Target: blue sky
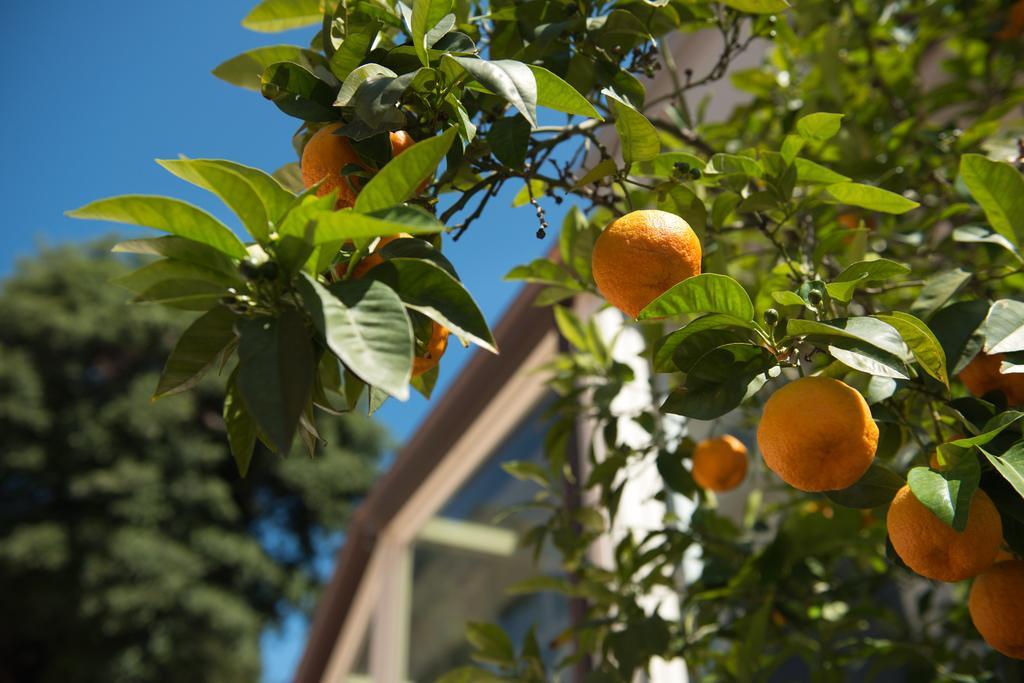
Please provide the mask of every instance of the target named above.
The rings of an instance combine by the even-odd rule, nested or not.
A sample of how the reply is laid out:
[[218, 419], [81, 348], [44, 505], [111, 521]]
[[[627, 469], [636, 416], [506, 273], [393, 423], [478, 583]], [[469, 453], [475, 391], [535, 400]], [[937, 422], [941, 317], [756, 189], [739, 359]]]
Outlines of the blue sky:
[[[62, 213], [98, 198], [125, 193], [168, 194], [196, 203], [232, 225], [230, 215], [215, 198], [177, 179], [153, 163], [154, 159], [178, 156], [225, 158], [271, 171], [296, 158], [289, 139], [299, 124], [255, 93], [224, 84], [209, 73], [219, 62], [259, 45], [308, 42], [311, 30], [271, 35], [248, 32], [239, 23], [256, 0], [178, 0], [171, 2], [116, 0], [30, 2], [14, 0], [0, 3], [0, 61], [8, 65], [0, 131], [0, 196], [6, 213], [0, 231], [0, 278], [10, 272], [18, 258], [33, 256], [39, 245], [87, 240], [127, 228], [68, 219]], [[491, 203], [490, 209], [458, 243], [448, 243], [446, 252], [493, 325], [519, 287], [499, 278], [513, 266], [544, 254], [553, 239], [536, 240], [537, 223], [531, 208], [510, 209], [511, 199], [519, 187], [509, 187]], [[304, 625], [291, 619], [282, 633], [264, 638], [265, 682], [287, 681], [302, 646]], [[430, 406], [416, 396], [404, 405], [391, 401], [377, 414], [398, 441], [406, 440]], [[443, 361], [439, 391], [447, 387], [471, 354], [454, 343]], [[551, 225], [557, 227], [562, 211], [549, 205]]]

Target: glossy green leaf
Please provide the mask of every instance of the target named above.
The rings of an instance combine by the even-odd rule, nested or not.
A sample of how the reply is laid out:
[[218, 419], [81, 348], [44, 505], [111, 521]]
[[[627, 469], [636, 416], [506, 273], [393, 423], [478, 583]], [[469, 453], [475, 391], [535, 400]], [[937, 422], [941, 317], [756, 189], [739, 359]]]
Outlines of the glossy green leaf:
[[590, 170], [586, 172], [580, 180], [576, 183], [575, 188], [581, 188], [601, 180], [616, 173], [617, 169], [616, 163], [613, 159], [609, 158], [599, 162]]
[[532, 64], [528, 66], [536, 78], [537, 105], [565, 113], [583, 116], [600, 120], [605, 120], [588, 100], [571, 85], [560, 77], [548, 70], [540, 66]]
[[[741, 334], [749, 341], [753, 325], [752, 321], [744, 321], [727, 314], [713, 313], [695, 319], [683, 327], [659, 339], [655, 344], [653, 354], [653, 364], [656, 372], [672, 372], [677, 369], [673, 359], [676, 351], [687, 339], [696, 334], [710, 330], [724, 330]], [[730, 341], [739, 341], [739, 339], [730, 339]]]
[[993, 229], [1019, 247], [1024, 243], [1024, 176], [1009, 163], [992, 160], [979, 154], [966, 154], [961, 157], [960, 175], [971, 194], [982, 208]]
[[933, 333], [924, 322], [912, 315], [901, 311], [895, 311], [887, 315], [880, 314], [875, 317], [893, 326], [900, 334], [922, 369], [943, 384], [948, 388], [949, 384], [945, 353], [940, 343]]
[[306, 309], [330, 350], [356, 375], [366, 383], [377, 387], [400, 400], [407, 399], [414, 349], [413, 333], [402, 302], [397, 293], [384, 283], [370, 279], [341, 281], [325, 287], [309, 276], [304, 275], [297, 283]]
[[157, 398], [186, 391], [196, 385], [225, 348], [236, 338], [234, 327], [237, 316], [223, 305], [208, 311], [198, 318], [183, 332], [167, 360], [154, 395]]
[[917, 499], [943, 522], [959, 532], [963, 531], [967, 525], [971, 499], [977, 490], [980, 479], [980, 469], [976, 458], [963, 458], [956, 465], [942, 472], [938, 472], [926, 467], [915, 467], [909, 471], [907, 480], [911, 490]]
[[719, 153], [712, 156], [705, 169], [706, 173], [725, 175], [742, 175], [752, 178], [761, 178], [765, 173], [764, 168], [759, 161], [747, 156], [733, 154]]
[[435, 37], [428, 46], [428, 34], [453, 10], [454, 0], [413, 0], [411, 16], [409, 21], [413, 44], [423, 66], [430, 66], [430, 58], [427, 50], [440, 36]]
[[645, 320], [661, 318], [691, 313], [720, 313], [729, 315], [742, 321], [753, 321], [754, 308], [749, 296], [742, 286], [735, 280], [725, 275], [706, 273], [689, 278], [674, 286], [646, 306], [639, 315], [638, 319]]
[[235, 258], [244, 258], [247, 254], [245, 246], [232, 231], [208, 213], [187, 203], [166, 197], [138, 195], [124, 195], [96, 201], [66, 214], [71, 217], [132, 224], [164, 231], [205, 244]]
[[316, 216], [313, 244], [320, 245], [338, 241], [368, 239], [392, 235], [404, 232], [414, 235], [426, 235], [439, 233], [445, 228], [434, 217], [419, 207], [407, 206], [396, 206], [366, 214], [360, 213], [352, 209], [344, 209]]
[[980, 449], [992, 465], [1017, 492], [1020, 496], [1024, 497], [1024, 442], [1018, 442], [1001, 455], [995, 455], [984, 449]]
[[886, 259], [878, 259], [861, 261], [850, 265], [837, 276], [834, 281], [826, 286], [826, 290], [831, 297], [843, 302], [849, 302], [856, 289], [863, 285], [887, 280], [891, 278], [909, 273], [910, 268], [902, 264]]
[[902, 214], [920, 206], [917, 202], [908, 199], [898, 194], [873, 186], [850, 182], [844, 182], [827, 186], [825, 190], [841, 203], [890, 214]]
[[330, 58], [329, 67], [331, 71], [340, 81], [344, 81], [353, 70], [359, 66], [372, 46], [381, 27], [380, 22], [362, 13], [353, 12], [348, 14], [348, 19], [344, 24], [344, 36], [341, 44]]
[[464, 286], [446, 270], [430, 260], [414, 258], [393, 258], [372, 269], [366, 276], [385, 283], [396, 292], [406, 306], [423, 314], [445, 327], [465, 342], [470, 342], [497, 354], [496, 343], [483, 315]]
[[796, 125], [797, 133], [807, 141], [825, 141], [835, 136], [840, 130], [843, 114], [827, 113], [812, 113], [799, 119]]
[[149, 263], [134, 271], [112, 279], [111, 282], [135, 293], [143, 292], [160, 283], [171, 280], [180, 281], [192, 280], [215, 285], [222, 291], [242, 281], [238, 272], [230, 273], [214, 270], [190, 262], [171, 259], [163, 259]]
[[873, 508], [888, 504], [905, 482], [903, 478], [888, 467], [875, 460], [865, 474], [854, 484], [846, 489], [824, 492], [827, 497], [838, 504], [846, 507], [864, 509]]
[[139, 294], [133, 299], [133, 303], [158, 304], [183, 310], [200, 311], [205, 311], [217, 305], [226, 292], [224, 287], [199, 280], [181, 280], [171, 279], [158, 282]]
[[970, 281], [973, 276], [971, 272], [957, 268], [953, 270], [939, 273], [927, 278], [917, 297], [911, 306], [911, 312], [920, 318], [925, 319], [929, 318], [949, 301]]
[[667, 398], [662, 407], [662, 411], [702, 420], [716, 419], [739, 406], [741, 402], [758, 391], [770, 379], [779, 375], [780, 369], [774, 355], [768, 350], [750, 343], [730, 343], [719, 347], [707, 353], [697, 361], [687, 375], [683, 386], [673, 391]]
[[973, 225], [967, 225], [955, 228], [952, 235], [954, 241], [965, 243], [983, 243], [996, 245], [1012, 253], [1020, 262], [1024, 262], [1024, 258], [1012, 241], [987, 226]]
[[364, 186], [357, 197], [354, 209], [358, 212], [366, 214], [385, 209], [404, 202], [416, 194], [419, 187], [423, 182], [432, 176], [441, 161], [445, 156], [458, 134], [457, 127], [451, 127], [442, 134], [418, 142], [390, 161]]
[[1012, 299], [1001, 299], [993, 303], [990, 308], [985, 320], [977, 331], [984, 337], [984, 349], [988, 354], [1008, 353], [1024, 351], [1024, 302]]
[[324, 64], [325, 60], [319, 53], [293, 45], [275, 45], [256, 48], [243, 53], [217, 66], [212, 73], [217, 77], [231, 84], [251, 90], [259, 91], [261, 87], [261, 78], [266, 68], [272, 64], [282, 62], [294, 62], [313, 72], [316, 67]]
[[223, 406], [223, 416], [230, 449], [241, 477], [246, 477], [250, 465], [257, 438], [257, 427], [245, 404], [237, 386], [237, 369], [232, 374], [226, 386], [226, 393]]
[[250, 234], [261, 243], [266, 243], [271, 229], [270, 224], [282, 216], [294, 199], [294, 195], [286, 190], [271, 176], [259, 170], [229, 161], [210, 159], [177, 159], [173, 160], [156, 160], [160, 165], [175, 175], [220, 197], [228, 207], [237, 214]]
[[678, 165], [685, 165], [686, 170], [695, 169], [703, 171], [707, 163], [695, 155], [681, 152], [668, 152], [659, 154], [651, 160], [639, 163], [633, 170], [639, 175], [669, 178], [676, 173]]
[[466, 626], [466, 638], [476, 650], [473, 657], [486, 663], [501, 665], [512, 663], [515, 659], [515, 651], [509, 636], [498, 626], [494, 624], [471, 622]]
[[254, 31], [263, 32], [279, 32], [319, 23], [322, 17], [321, 4], [320, 0], [263, 0], [241, 21], [244, 27]]
[[312, 344], [300, 313], [293, 309], [286, 309], [277, 317], [242, 318], [236, 323], [239, 335], [237, 388], [253, 418], [276, 451], [286, 454], [290, 449], [300, 416], [305, 409], [312, 391], [315, 368]]
[[447, 59], [454, 61], [472, 76], [478, 82], [493, 93], [505, 99], [521, 113], [533, 127], [537, 127], [536, 109], [538, 102], [537, 81], [532, 70], [526, 64], [508, 59], [489, 61], [473, 57], [465, 57], [445, 55]]
[[788, 321], [786, 331], [788, 336], [806, 336], [812, 341], [818, 340], [827, 345], [828, 352], [836, 358], [851, 367], [873, 375], [903, 379], [908, 378], [904, 360], [910, 357], [909, 350], [896, 329], [889, 324], [875, 318], [865, 317], [854, 317], [823, 322], [796, 319]]
[[990, 442], [1000, 434], [1010, 427], [1018, 423], [1024, 416], [1024, 412], [1010, 410], [1002, 413], [992, 418], [983, 428], [979, 434], [973, 436], [955, 440], [951, 442], [953, 445], [964, 448], [969, 448], [973, 446], [983, 446]]
[[170, 259], [187, 262], [234, 276], [239, 272], [235, 262], [223, 253], [204, 244], [185, 238], [170, 235], [161, 237], [127, 240], [115, 244], [111, 251], [119, 253], [129, 253], [162, 256]]
[[614, 124], [620, 140], [622, 157], [627, 167], [634, 163], [654, 159], [660, 151], [660, 139], [656, 128], [642, 113], [610, 89], [602, 91], [615, 118]]
[[809, 160], [802, 158], [795, 158], [794, 162], [797, 172], [797, 180], [804, 183], [831, 184], [841, 183], [850, 181], [851, 179], [826, 167]]
[[274, 63], [267, 68], [261, 77], [261, 92], [264, 97], [272, 101], [285, 114], [310, 122], [330, 122], [338, 120], [338, 113], [334, 106], [336, 88], [299, 64], [288, 62]]
[[505, 275], [504, 279], [508, 281], [522, 281], [563, 286], [578, 291], [582, 289], [580, 285], [563, 266], [543, 257], [525, 265], [516, 266]]
[[521, 168], [524, 164], [530, 139], [531, 126], [522, 116], [516, 115], [499, 119], [492, 124], [486, 135], [486, 141], [496, 159], [503, 164], [511, 168]]

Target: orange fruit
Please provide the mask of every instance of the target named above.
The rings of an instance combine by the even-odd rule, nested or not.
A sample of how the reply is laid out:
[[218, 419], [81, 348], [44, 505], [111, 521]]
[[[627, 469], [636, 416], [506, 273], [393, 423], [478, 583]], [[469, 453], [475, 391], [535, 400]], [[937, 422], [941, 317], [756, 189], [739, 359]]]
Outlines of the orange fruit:
[[1021, 607], [1024, 603], [1024, 560], [1010, 560], [994, 564], [976, 579], [971, 589], [968, 601], [969, 612], [976, 629], [990, 646], [1004, 655], [1016, 659], [1024, 659], [1024, 611]]
[[1003, 354], [988, 355], [980, 352], [960, 373], [960, 379], [971, 394], [977, 397], [981, 397], [993, 391], [1001, 391], [1005, 396], [1009, 406], [1019, 406], [1024, 404], [1024, 373], [1012, 373], [1004, 374], [1000, 373], [1001, 364], [1004, 358]]
[[897, 492], [888, 510], [886, 521], [889, 537], [895, 551], [908, 567], [922, 576], [940, 581], [955, 582], [977, 575], [993, 564], [1002, 543], [1002, 525], [998, 511], [988, 495], [980, 489], [975, 492], [970, 503], [967, 525], [963, 532], [957, 532], [933, 514], [913, 493], [907, 484]]
[[706, 489], [721, 492], [735, 489], [743, 480], [747, 470], [747, 449], [742, 442], [729, 434], [701, 441], [694, 449], [692, 475], [697, 484]]
[[448, 344], [449, 330], [437, 323], [432, 321], [431, 336], [425, 345], [424, 349], [414, 357], [412, 376], [417, 377], [427, 372], [436, 366], [445, 352]]
[[844, 489], [855, 483], [870, 468], [877, 447], [879, 432], [864, 398], [855, 390], [841, 381], [825, 377], [810, 376], [798, 379], [776, 390], [765, 404], [757, 435], [758, 445], [766, 465], [788, 484], [800, 490], [814, 492]]
[[[349, 138], [333, 134], [343, 124], [333, 123], [320, 129], [308, 141], [302, 153], [300, 166], [304, 186], [308, 188], [323, 180], [316, 192], [317, 196], [324, 196], [335, 190], [339, 193], [336, 208], [345, 208], [353, 206], [363, 179], [343, 176], [341, 172], [344, 167], [354, 164], [368, 170], [352, 146]], [[392, 156], [397, 156], [416, 142], [404, 130], [390, 133]], [[429, 184], [429, 179], [420, 186], [420, 192]]]
[[657, 210], [637, 210], [616, 219], [597, 238], [593, 251], [592, 263], [594, 279], [600, 291], [607, 301], [634, 319], [649, 303], [676, 284], [701, 272], [701, 246], [697, 236], [687, 222], [674, 214]]

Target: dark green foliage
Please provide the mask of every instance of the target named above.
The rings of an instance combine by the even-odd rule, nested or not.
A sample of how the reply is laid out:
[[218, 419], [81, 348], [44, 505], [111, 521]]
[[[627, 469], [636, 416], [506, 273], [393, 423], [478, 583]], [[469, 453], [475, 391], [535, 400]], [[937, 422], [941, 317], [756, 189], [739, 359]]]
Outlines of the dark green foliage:
[[38, 258], [22, 263], [0, 293], [0, 569], [0, 681], [192, 681], [229, 682], [259, 680], [259, 635], [290, 607], [310, 609], [318, 586], [311, 562], [348, 520], [354, 503], [372, 481], [383, 439], [380, 429], [357, 415], [324, 420], [320, 432], [329, 445], [314, 459], [258, 453], [245, 479], [240, 478], [226, 443], [218, 377], [207, 378], [193, 391], [151, 402], [166, 356], [187, 322], [181, 314], [158, 306], [125, 306], [126, 293], [107, 281], [128, 271], [125, 261], [105, 253], [110, 244], [46, 250]]

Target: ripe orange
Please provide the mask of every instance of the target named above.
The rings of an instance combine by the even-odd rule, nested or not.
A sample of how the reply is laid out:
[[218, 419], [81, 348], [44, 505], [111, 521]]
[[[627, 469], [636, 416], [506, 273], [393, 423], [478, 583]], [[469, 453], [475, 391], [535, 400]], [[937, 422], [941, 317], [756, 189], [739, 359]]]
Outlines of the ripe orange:
[[600, 292], [612, 304], [633, 319], [653, 300], [676, 284], [701, 272], [701, 246], [697, 236], [685, 220], [673, 214], [657, 210], [637, 210], [615, 220], [599, 235], [593, 250], [593, 275]]
[[1017, 406], [1024, 405], [1024, 373], [1012, 373], [1004, 374], [1000, 373], [1001, 362], [1004, 358], [1003, 354], [988, 355], [980, 352], [960, 373], [960, 378], [970, 393], [979, 398], [992, 391], [1001, 391], [1005, 396], [1009, 406]]
[[812, 492], [844, 489], [855, 483], [870, 468], [877, 447], [879, 432], [865, 400], [858, 392], [841, 381], [825, 377], [809, 376], [793, 381], [777, 390], [766, 403], [757, 433], [758, 444], [766, 465], [788, 484], [803, 491]]
[[976, 579], [970, 591], [968, 606], [972, 621], [980, 634], [991, 647], [1008, 657], [1024, 660], [1024, 609], [1020, 609], [1024, 602], [1024, 560], [1010, 560], [996, 563]]
[[[343, 176], [341, 172], [344, 167], [354, 164], [366, 169], [367, 168], [356, 152], [348, 138], [333, 134], [342, 124], [334, 123], [320, 129], [308, 141], [302, 153], [300, 166], [304, 185], [308, 188], [323, 180], [316, 192], [317, 196], [324, 196], [335, 190], [339, 193], [336, 208], [352, 207], [363, 181], [359, 178]], [[393, 157], [399, 155], [416, 142], [404, 130], [390, 133]], [[421, 185], [420, 192], [427, 186], [429, 180]]]
[[1010, 8], [1006, 23], [995, 35], [996, 39], [1002, 41], [1010, 41], [1020, 37], [1024, 29], [1024, 0], [1019, 0]]
[[692, 474], [697, 484], [709, 490], [721, 492], [735, 489], [743, 480], [747, 470], [747, 450], [743, 443], [731, 435], [725, 435], [705, 440], [699, 443], [694, 450]]
[[922, 576], [942, 581], [955, 582], [975, 576], [993, 564], [1002, 543], [1002, 525], [998, 511], [988, 495], [982, 490], [977, 490], [971, 500], [967, 525], [963, 532], [957, 532], [937, 517], [915, 496], [906, 484], [897, 493], [888, 510], [886, 522], [890, 540], [895, 551], [908, 567]]
[[448, 329], [432, 321], [431, 336], [423, 348], [414, 358], [412, 376], [417, 377], [429, 371], [437, 365], [447, 348], [449, 333]]

